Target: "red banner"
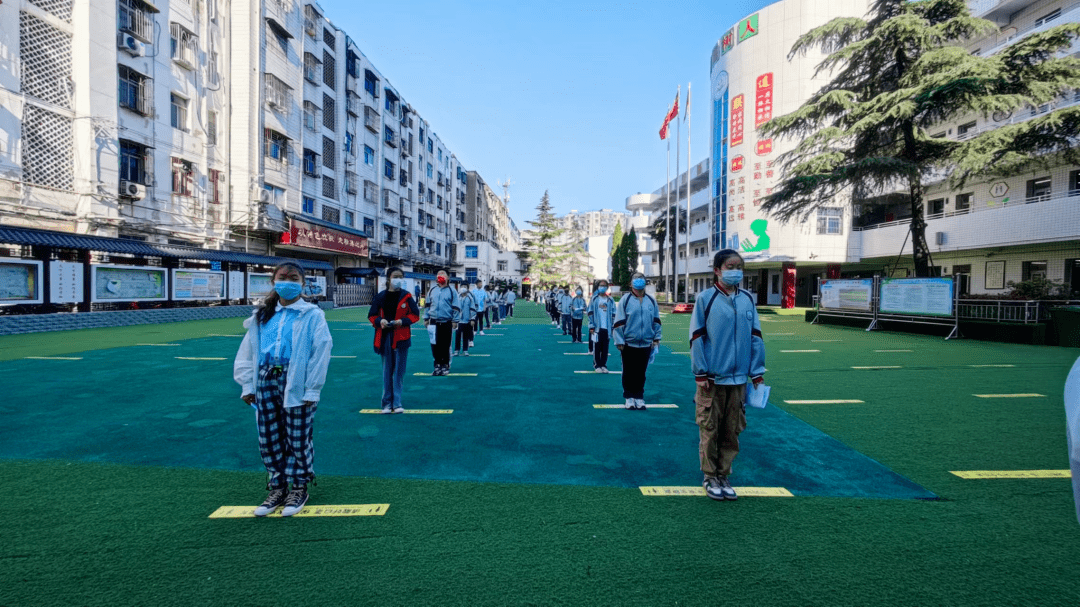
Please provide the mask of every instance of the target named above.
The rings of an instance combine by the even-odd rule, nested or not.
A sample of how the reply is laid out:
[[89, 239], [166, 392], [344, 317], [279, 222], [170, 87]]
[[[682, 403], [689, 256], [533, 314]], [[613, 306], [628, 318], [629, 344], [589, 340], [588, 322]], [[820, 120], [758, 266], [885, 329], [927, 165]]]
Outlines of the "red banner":
[[771, 138], [764, 140], [758, 140], [756, 147], [756, 154], [760, 156], [764, 156], [770, 154], [773, 148], [773, 142]]
[[369, 257], [369, 244], [367, 238], [297, 220], [290, 219], [290, 231], [282, 234], [281, 244], [288, 244], [296, 246], [332, 251], [364, 257]]
[[772, 118], [773, 96], [773, 73], [767, 73], [758, 77], [756, 81], [755, 112], [755, 127], [759, 127]]
[[731, 162], [731, 170], [733, 173], [742, 170], [744, 163], [744, 158], [741, 154], [733, 158]]
[[740, 94], [732, 99], [731, 106], [730, 129], [730, 142], [729, 146], [733, 146], [741, 144], [743, 140], [744, 108], [744, 96]]

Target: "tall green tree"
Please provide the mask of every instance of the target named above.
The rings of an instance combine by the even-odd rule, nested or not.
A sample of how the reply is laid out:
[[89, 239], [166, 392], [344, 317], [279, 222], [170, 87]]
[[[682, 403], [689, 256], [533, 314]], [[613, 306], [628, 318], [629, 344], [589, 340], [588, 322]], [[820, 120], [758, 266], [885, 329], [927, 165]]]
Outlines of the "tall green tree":
[[631, 227], [630, 231], [624, 239], [624, 245], [623, 264], [626, 281], [628, 288], [632, 277], [637, 268], [639, 256], [639, 252], [636, 233], [634, 227]]
[[1027, 36], [988, 58], [971, 54], [960, 44], [997, 29], [995, 23], [972, 17], [964, 0], [875, 0], [866, 19], [840, 17], [799, 37], [788, 58], [818, 47], [828, 55], [817, 67], [817, 74], [828, 73], [833, 78], [797, 110], [763, 125], [762, 136], [801, 140], [795, 149], [780, 156], [784, 178], [762, 204], [762, 209], [782, 219], [805, 218], [819, 206], [846, 199], [858, 205], [900, 191], [911, 209], [911, 235], [916, 276], [929, 277], [931, 262], [925, 234], [924, 185], [932, 176], [951, 171], [950, 180], [956, 188], [978, 175], [1017, 173], [1041, 164], [1080, 161], [1075, 135], [1080, 131], [1080, 106], [1061, 109], [1033, 119], [992, 130], [961, 142], [931, 137], [929, 132], [943, 123], [970, 115], [999, 116], [1047, 103], [1080, 86], [1080, 59], [1061, 56], [1080, 35], [1080, 23], [1068, 23]]
[[[659, 289], [666, 291], [669, 290], [670, 274], [665, 274], [664, 262], [668, 252], [668, 245], [674, 248], [676, 240], [674, 230], [669, 228], [667, 224], [670, 215], [673, 229], [676, 215], [679, 219], [679, 234], [686, 234], [687, 218], [686, 209], [673, 203], [668, 209], [660, 213], [649, 227], [648, 232], [654, 241], [658, 243], [658, 257], [661, 279]], [[678, 293], [673, 293], [674, 300], [678, 301]]]
[[621, 245], [624, 238], [624, 232], [621, 223], [617, 223], [613, 234], [611, 248], [609, 254], [612, 266], [611, 276], [608, 278], [617, 284], [615, 277], [616, 266], [614, 261], [616, 257], [619, 246]]
[[566, 275], [559, 270], [569, 257], [566, 244], [558, 244], [565, 229], [559, 227], [551, 206], [548, 191], [545, 191], [537, 208], [537, 220], [526, 222], [534, 228], [532, 238], [526, 240], [525, 247], [530, 264], [530, 278], [542, 284], [552, 284], [561, 283]]

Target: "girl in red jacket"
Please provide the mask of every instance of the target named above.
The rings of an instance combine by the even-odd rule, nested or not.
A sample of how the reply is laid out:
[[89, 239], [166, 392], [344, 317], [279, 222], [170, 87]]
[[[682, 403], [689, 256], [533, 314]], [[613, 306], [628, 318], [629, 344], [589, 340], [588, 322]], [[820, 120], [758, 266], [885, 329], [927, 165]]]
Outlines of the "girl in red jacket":
[[411, 341], [411, 324], [419, 321], [419, 309], [414, 298], [405, 288], [403, 271], [397, 267], [390, 267], [386, 273], [387, 287], [375, 296], [369, 311], [369, 320], [375, 328], [374, 351], [382, 357], [384, 389], [382, 399], [382, 413], [404, 413], [401, 402], [408, 351]]

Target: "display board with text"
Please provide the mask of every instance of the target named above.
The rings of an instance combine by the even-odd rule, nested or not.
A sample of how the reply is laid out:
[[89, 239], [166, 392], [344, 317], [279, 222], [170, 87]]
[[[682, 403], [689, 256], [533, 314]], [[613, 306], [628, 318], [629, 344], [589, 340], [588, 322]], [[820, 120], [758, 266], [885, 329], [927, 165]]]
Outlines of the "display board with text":
[[94, 265], [91, 270], [93, 287], [91, 302], [164, 301], [168, 299], [167, 286], [167, 270], [163, 268], [130, 266]]
[[874, 285], [873, 279], [842, 280], [832, 279], [821, 281], [820, 296], [820, 307], [827, 309], [837, 309], [858, 310], [868, 312], [872, 311], [872, 297]]
[[272, 275], [268, 273], [249, 273], [247, 284], [247, 298], [250, 300], [256, 300], [264, 298], [273, 290], [272, 279]]
[[883, 278], [881, 283], [879, 311], [888, 314], [901, 314], [925, 316], [952, 316], [954, 312], [953, 299], [954, 287], [952, 278], [921, 278], [893, 279]]
[[0, 260], [0, 305], [33, 304], [43, 304], [42, 283], [42, 271], [43, 263], [39, 261], [15, 259], [8, 260]]
[[173, 269], [173, 300], [217, 300], [226, 298], [226, 273], [222, 271], [206, 271]]

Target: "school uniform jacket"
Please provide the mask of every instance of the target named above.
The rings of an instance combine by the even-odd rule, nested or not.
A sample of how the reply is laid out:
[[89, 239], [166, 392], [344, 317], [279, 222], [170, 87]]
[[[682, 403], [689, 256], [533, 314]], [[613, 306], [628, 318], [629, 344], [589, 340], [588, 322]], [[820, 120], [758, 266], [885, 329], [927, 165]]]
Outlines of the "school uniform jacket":
[[583, 319], [585, 311], [587, 307], [585, 300], [582, 296], [575, 296], [571, 301], [571, 314], [573, 319]]
[[479, 307], [471, 291], [468, 291], [464, 294], [459, 294], [460, 309], [455, 321], [462, 324], [471, 322], [477, 313], [479, 313]]
[[460, 309], [459, 297], [456, 291], [451, 287], [442, 287], [436, 286], [431, 289], [427, 297], [424, 318], [432, 322], [453, 322]]
[[631, 292], [622, 295], [617, 307], [614, 328], [614, 341], [616, 345], [625, 345], [637, 348], [644, 348], [651, 347], [653, 341], [660, 341], [662, 337], [662, 328], [657, 301], [645, 293], [640, 299]]
[[[607, 329], [610, 333], [614, 324], [616, 301], [609, 296], [602, 298], [599, 296], [594, 296], [591, 301], [587, 311], [590, 329], [594, 330]], [[601, 304], [606, 304], [606, 310], [601, 309]]]
[[[765, 372], [765, 349], [754, 299], [749, 292], [739, 288], [732, 296], [725, 295], [714, 286], [697, 295], [690, 327], [691, 359], [692, 371], [697, 379], [707, 378], [720, 385], [745, 385], [750, 378], [762, 376]], [[709, 313], [707, 321], [704, 314], [708, 308]]]
[[[297, 407], [308, 401], [320, 401], [320, 393], [325, 381], [333, 343], [323, 311], [316, 305], [300, 300], [288, 306], [297, 311], [298, 315], [293, 324], [291, 355], [286, 376], [286, 385], [284, 397], [284, 407]], [[257, 371], [259, 366], [260, 325], [254, 314], [243, 322], [247, 332], [240, 346], [234, 364], [234, 380], [243, 387], [241, 396], [256, 394]]]
[[[401, 300], [396, 306], [394, 318], [385, 318], [389, 321], [402, 320], [402, 326], [391, 328], [392, 334], [390, 343], [392, 350], [411, 346], [411, 325], [419, 321], [419, 309], [416, 302], [411, 293], [404, 291]], [[383, 332], [380, 321], [384, 318], [382, 308], [383, 304], [388, 294], [388, 290], [383, 290], [376, 295], [369, 310], [369, 321], [375, 327], [374, 349], [377, 354], [382, 354]]]

